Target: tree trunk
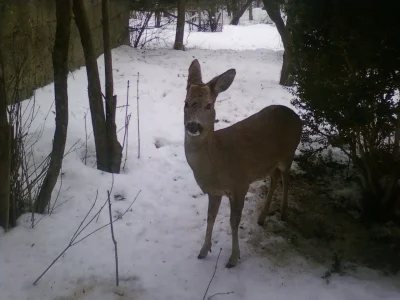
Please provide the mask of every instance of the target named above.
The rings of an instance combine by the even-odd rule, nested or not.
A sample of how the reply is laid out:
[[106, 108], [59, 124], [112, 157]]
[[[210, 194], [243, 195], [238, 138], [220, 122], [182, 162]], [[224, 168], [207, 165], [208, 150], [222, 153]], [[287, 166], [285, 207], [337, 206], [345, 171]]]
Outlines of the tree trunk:
[[8, 121], [7, 114], [7, 104], [5, 84], [3, 59], [0, 47], [0, 225], [6, 232], [9, 226], [10, 206], [10, 180], [11, 152], [11, 129]]
[[264, 6], [268, 14], [271, 19], [275, 24], [280, 35], [284, 48], [283, 62], [280, 79], [280, 84], [285, 86], [289, 86], [293, 85], [292, 68], [292, 54], [291, 37], [288, 28], [290, 28], [292, 21], [292, 17], [288, 14], [286, 27], [281, 16], [279, 4], [273, 0], [263, 0]]
[[57, 181], [58, 176], [60, 172], [65, 149], [67, 135], [68, 119], [68, 55], [72, 13], [70, 0], [55, 0], [56, 4], [56, 21], [57, 19], [53, 56], [54, 87], [55, 99], [56, 121], [52, 152], [51, 151], [49, 168], [35, 204], [35, 211], [42, 214], [50, 201], [52, 192]]
[[292, 86], [294, 82], [294, 79], [292, 75], [292, 54], [291, 47], [288, 47], [285, 51], [284, 49], [283, 57], [283, 61], [280, 78], [279, 84], [285, 86]]
[[98, 68], [92, 37], [86, 12], [83, 0], [73, 0], [73, 10], [75, 17], [75, 22], [78, 28], [84, 53], [86, 67], [87, 71], [88, 87], [88, 93], [94, 136], [96, 150], [97, 166], [98, 170], [109, 171], [108, 164], [107, 131], [106, 126], [104, 109], [102, 101], [102, 94]]
[[116, 96], [114, 96], [113, 85], [112, 55], [111, 53], [109, 21], [109, 0], [102, 0], [103, 36], [105, 71], [106, 116], [107, 138], [108, 149], [109, 171], [113, 173], [120, 173], [120, 168], [122, 156], [122, 148], [118, 140], [116, 132], [115, 116], [116, 112]]
[[161, 15], [160, 10], [157, 9], [155, 12], [155, 26], [156, 28], [160, 28], [161, 26]]
[[240, 19], [243, 15], [247, 9], [251, 4], [254, 0], [247, 0], [246, 2], [240, 9], [236, 14], [233, 14], [233, 17], [231, 21], [230, 25], [238, 25]]
[[237, 15], [238, 9], [238, 0], [231, 0], [231, 13], [232, 17], [235, 17]]
[[200, 30], [202, 24], [201, 22], [201, 19], [202, 15], [201, 14], [201, 10], [199, 10], [198, 13], [198, 25]]
[[249, 20], [252, 21], [253, 21], [253, 11], [252, 2], [249, 6]]
[[178, 0], [178, 16], [177, 21], [176, 34], [174, 46], [173, 48], [176, 50], [184, 50], [183, 40], [184, 38], [185, 17], [186, 0]]

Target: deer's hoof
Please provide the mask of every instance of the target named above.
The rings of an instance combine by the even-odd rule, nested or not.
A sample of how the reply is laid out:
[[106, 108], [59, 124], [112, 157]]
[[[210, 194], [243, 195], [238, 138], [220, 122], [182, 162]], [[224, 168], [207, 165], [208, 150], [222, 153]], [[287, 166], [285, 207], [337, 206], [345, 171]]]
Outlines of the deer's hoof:
[[236, 266], [236, 264], [229, 262], [226, 264], [226, 268], [232, 268]]
[[238, 261], [239, 259], [240, 261], [240, 255], [232, 255], [228, 261], [227, 265], [226, 263], [226, 268], [232, 268], [236, 266]]
[[204, 259], [208, 254], [208, 252], [211, 252], [211, 246], [210, 246], [206, 245], [208, 246], [203, 246], [198, 256], [198, 259]]

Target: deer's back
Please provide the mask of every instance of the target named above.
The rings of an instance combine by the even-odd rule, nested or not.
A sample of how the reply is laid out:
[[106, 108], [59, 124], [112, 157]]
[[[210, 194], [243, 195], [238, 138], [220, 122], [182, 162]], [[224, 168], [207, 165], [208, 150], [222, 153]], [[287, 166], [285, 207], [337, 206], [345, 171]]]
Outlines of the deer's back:
[[257, 113], [229, 127], [215, 131], [215, 139], [217, 146], [224, 157], [220, 158], [226, 163], [226, 168], [230, 169], [229, 173], [238, 172], [247, 177], [248, 181], [252, 181], [263, 178], [273, 169], [279, 166], [285, 167], [285, 164], [290, 166], [295, 151], [299, 143], [302, 129], [300, 118], [295, 112], [286, 106], [278, 105], [272, 105], [263, 109]]

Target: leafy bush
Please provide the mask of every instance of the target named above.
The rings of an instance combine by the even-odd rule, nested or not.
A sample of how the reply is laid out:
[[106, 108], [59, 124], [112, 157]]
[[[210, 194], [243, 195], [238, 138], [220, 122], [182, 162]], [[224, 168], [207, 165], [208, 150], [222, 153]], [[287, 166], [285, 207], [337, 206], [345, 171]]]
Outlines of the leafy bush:
[[293, 48], [293, 65], [295, 84], [292, 91], [295, 96], [292, 104], [298, 108], [305, 123], [304, 141], [310, 142], [316, 136], [323, 145], [337, 147], [347, 155], [358, 172], [363, 194], [362, 200], [363, 211], [367, 216], [376, 220], [387, 220], [393, 218], [400, 201], [400, 189], [399, 185], [400, 175], [399, 153], [400, 131], [400, 110], [398, 98], [400, 79], [400, 33], [397, 13], [400, 9], [400, 3], [396, 1], [386, 2], [370, 0], [365, 1], [321, 0], [290, 0], [285, 8], [286, 12], [294, 15], [295, 23], [291, 29]]

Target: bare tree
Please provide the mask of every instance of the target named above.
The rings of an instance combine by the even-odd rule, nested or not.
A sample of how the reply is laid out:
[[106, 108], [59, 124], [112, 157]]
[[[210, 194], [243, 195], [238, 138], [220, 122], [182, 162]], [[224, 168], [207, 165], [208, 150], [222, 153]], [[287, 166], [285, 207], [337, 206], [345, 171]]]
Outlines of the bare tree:
[[119, 173], [121, 164], [122, 154], [122, 148], [117, 138], [115, 118], [116, 110], [116, 96], [114, 95], [113, 86], [112, 58], [110, 40], [109, 15], [109, 0], [102, 0], [103, 36], [104, 53], [105, 71], [105, 85], [106, 107], [106, 124], [108, 144], [108, 149], [109, 171], [113, 173]]
[[241, 7], [240, 9], [236, 9], [236, 13], [233, 14], [233, 17], [230, 23], [230, 25], [238, 25], [239, 23], [240, 18], [241, 18], [247, 9], [252, 3], [255, 0], [247, 0]]
[[94, 137], [96, 150], [97, 167], [99, 170], [108, 171], [109, 169], [108, 159], [107, 132], [104, 109], [102, 101], [102, 94], [96, 55], [94, 48], [92, 36], [83, 0], [73, 0], [73, 11], [75, 18], [75, 22], [78, 28], [84, 53], [86, 67], [87, 71], [88, 87], [88, 93]]
[[286, 86], [290, 86], [293, 85], [293, 79], [291, 75], [292, 63], [292, 52], [291, 37], [289, 29], [291, 25], [292, 21], [292, 16], [287, 14], [286, 26], [282, 18], [279, 3], [275, 0], [263, 0], [264, 6], [270, 18], [274, 22], [281, 37], [282, 42], [284, 47], [283, 62], [279, 84]]
[[238, 12], [238, 0], [230, 0], [230, 5], [231, 13], [232, 17], [236, 16]]
[[42, 214], [50, 201], [52, 192], [57, 181], [58, 176], [60, 172], [65, 149], [67, 135], [68, 121], [68, 63], [69, 45], [71, 29], [72, 5], [71, 0], [55, 0], [56, 6], [56, 21], [57, 19], [53, 56], [54, 88], [55, 99], [56, 119], [53, 147], [50, 157], [50, 165], [37, 199], [34, 210]]
[[186, 4], [186, 0], [178, 0], [178, 14], [176, 32], [174, 47], [172, 47], [176, 50], [184, 50], [184, 46], [183, 41], [184, 37], [185, 17]]
[[[5, 85], [4, 70], [3, 58], [2, 55], [1, 40], [0, 41], [0, 146], [0, 215], [0, 225], [7, 232], [9, 224], [10, 202], [10, 176], [11, 154], [11, 130], [10, 125], [8, 121], [7, 114], [7, 101]], [[0, 38], [1, 39], [1, 33]]]

